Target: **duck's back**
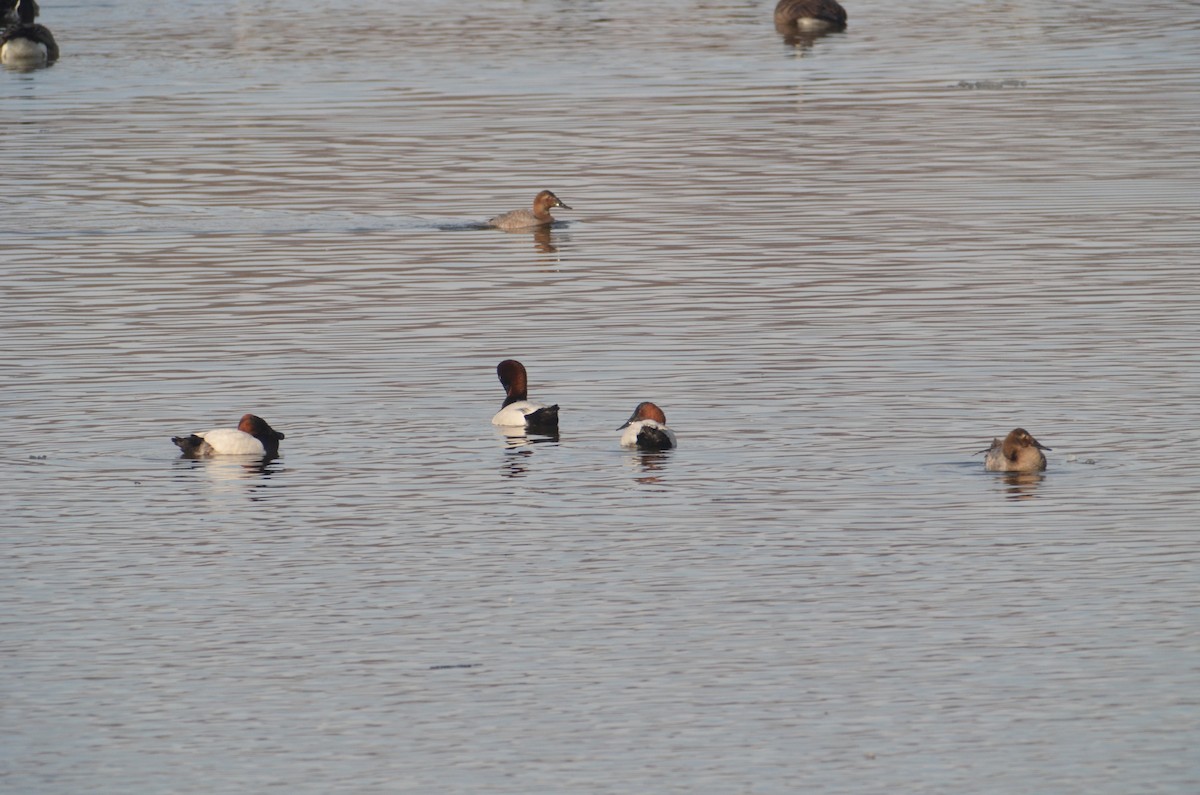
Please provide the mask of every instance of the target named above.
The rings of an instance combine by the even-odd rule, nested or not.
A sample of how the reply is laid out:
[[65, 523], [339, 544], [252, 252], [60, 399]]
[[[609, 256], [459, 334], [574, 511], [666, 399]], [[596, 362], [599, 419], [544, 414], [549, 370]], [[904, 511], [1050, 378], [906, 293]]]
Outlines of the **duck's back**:
[[18, 24], [4, 31], [0, 36], [0, 62], [9, 63], [39, 62], [44, 61], [48, 63], [55, 61], [59, 56], [59, 49], [51, 32], [45, 26], [38, 24]]
[[493, 417], [492, 424], [500, 426], [524, 426], [530, 429], [546, 429], [557, 430], [559, 405], [547, 406], [526, 400], [507, 404]]
[[495, 217], [488, 221], [488, 225], [502, 229], [519, 229], [537, 226], [550, 222], [539, 218], [530, 210], [514, 210]]
[[989, 471], [1002, 472], [1039, 472], [1047, 469], [1047, 460], [1042, 451], [1033, 446], [1016, 448], [1011, 455], [1006, 452], [1003, 440], [996, 438], [987, 452], [985, 459], [985, 469]]
[[626, 447], [635, 447], [646, 450], [664, 450], [673, 449], [677, 443], [674, 433], [667, 427], [651, 420], [644, 420], [632, 423], [627, 427], [621, 437], [620, 444]]
[[188, 455], [202, 456], [215, 455], [264, 455], [266, 450], [262, 442], [254, 436], [236, 429], [215, 429], [209, 431], [193, 434], [187, 437], [175, 437], [172, 441]]

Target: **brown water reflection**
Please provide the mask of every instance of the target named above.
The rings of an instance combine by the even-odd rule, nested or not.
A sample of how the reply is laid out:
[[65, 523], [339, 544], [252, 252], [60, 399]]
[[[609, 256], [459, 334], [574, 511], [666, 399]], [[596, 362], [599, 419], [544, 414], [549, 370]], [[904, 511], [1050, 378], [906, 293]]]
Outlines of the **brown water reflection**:
[[997, 474], [998, 478], [1006, 485], [1005, 492], [1008, 498], [1017, 500], [1035, 498], [1038, 489], [1045, 477], [1045, 472], [1006, 472]]

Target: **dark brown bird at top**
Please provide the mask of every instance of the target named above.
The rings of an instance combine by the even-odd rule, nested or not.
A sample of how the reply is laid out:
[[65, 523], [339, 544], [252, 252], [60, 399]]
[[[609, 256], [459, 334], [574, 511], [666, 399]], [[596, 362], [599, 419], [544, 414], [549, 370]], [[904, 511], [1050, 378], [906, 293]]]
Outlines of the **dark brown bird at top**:
[[847, 23], [847, 15], [845, 9], [835, 0], [780, 0], [775, 9], [774, 19], [777, 30], [781, 32], [819, 32], [844, 29]]

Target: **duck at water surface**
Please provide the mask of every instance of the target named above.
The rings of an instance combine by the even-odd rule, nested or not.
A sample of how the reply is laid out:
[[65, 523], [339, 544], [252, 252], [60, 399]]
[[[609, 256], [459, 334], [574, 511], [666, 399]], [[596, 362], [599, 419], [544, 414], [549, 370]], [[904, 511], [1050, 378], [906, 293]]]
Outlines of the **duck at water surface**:
[[665, 414], [656, 404], [646, 401], [638, 404], [630, 418], [616, 430], [624, 430], [619, 443], [625, 447], [634, 447], [645, 450], [667, 450], [677, 447], [677, 441], [674, 432], [667, 427]]
[[1038, 472], [1046, 469], [1047, 461], [1042, 451], [1052, 449], [1042, 445], [1023, 428], [1015, 428], [1004, 439], [994, 438], [990, 447], [985, 452], [985, 469], [989, 471], [1020, 472]]
[[508, 359], [497, 364], [497, 375], [506, 392], [506, 397], [499, 412], [493, 416], [492, 423], [497, 426], [516, 427], [523, 427], [532, 432], [551, 435], [558, 434], [558, 405], [547, 406], [528, 400], [527, 391], [527, 373], [525, 368], [519, 361]]
[[43, 25], [33, 22], [40, 11], [34, 0], [16, 0], [15, 8], [11, 7], [2, 11], [6, 20], [15, 16], [16, 22], [0, 33], [0, 63], [11, 66], [24, 67], [34, 67], [52, 63], [59, 58], [59, 48], [50, 30]]
[[275, 430], [263, 419], [253, 414], [245, 414], [241, 419], [236, 429], [222, 428], [192, 434], [187, 436], [173, 437], [172, 441], [182, 450], [185, 456], [195, 458], [219, 455], [249, 455], [271, 457], [278, 457], [279, 441], [285, 438], [284, 434]]
[[843, 7], [835, 0], [780, 0], [774, 11], [774, 20], [777, 29], [783, 31], [791, 30], [813, 32], [829, 30], [839, 30], [845, 28], [847, 23], [847, 14]]
[[532, 204], [532, 210], [514, 210], [492, 218], [487, 221], [488, 226], [510, 231], [536, 228], [552, 224], [555, 220], [549, 211], [554, 208], [573, 209], [566, 205], [552, 192], [548, 190], [543, 190], [536, 195]]

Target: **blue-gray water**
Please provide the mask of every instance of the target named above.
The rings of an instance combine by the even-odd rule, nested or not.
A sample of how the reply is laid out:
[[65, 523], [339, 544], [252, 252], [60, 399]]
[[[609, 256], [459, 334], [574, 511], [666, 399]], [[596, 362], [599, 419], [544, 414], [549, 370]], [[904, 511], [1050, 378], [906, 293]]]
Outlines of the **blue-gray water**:
[[[444, 3], [45, 2], [41, 10], [64, 55], [50, 70], [0, 73], [0, 431], [4, 554], [0, 561], [0, 791], [16, 793], [793, 793], [1195, 793], [1200, 785], [1200, 583], [1196, 452], [1200, 429], [1200, 136], [1200, 6], [1187, 2], [930, 3], [919, 9], [848, 0], [849, 30], [793, 46], [772, 28], [770, 0]], [[561, 439], [521, 445], [488, 424], [503, 396], [493, 368], [507, 356], [528, 364], [532, 397], [562, 405]], [[287, 434], [278, 461], [181, 461], [169, 436], [233, 424], [251, 410]], [[1053, 449], [1044, 477], [985, 474], [977, 450], [1019, 424]], [[660, 403], [681, 440], [678, 450], [645, 456], [618, 448], [616, 427], [642, 399]], [[573, 207], [548, 234], [508, 234], [471, 227], [545, 188]]]

